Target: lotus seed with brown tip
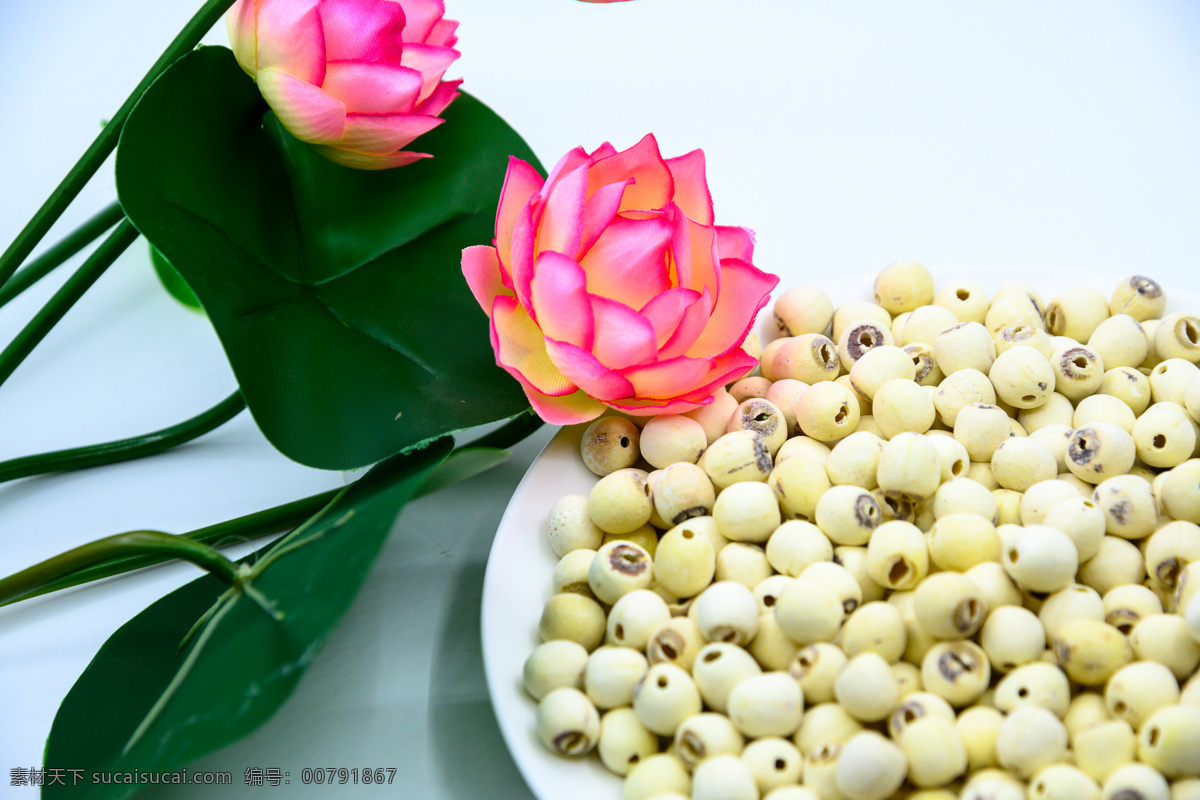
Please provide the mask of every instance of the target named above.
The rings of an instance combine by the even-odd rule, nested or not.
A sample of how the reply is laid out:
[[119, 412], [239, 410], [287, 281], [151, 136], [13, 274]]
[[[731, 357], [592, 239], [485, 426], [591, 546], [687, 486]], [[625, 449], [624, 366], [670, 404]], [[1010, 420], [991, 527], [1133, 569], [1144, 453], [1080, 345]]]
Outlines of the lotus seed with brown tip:
[[894, 339], [889, 328], [874, 320], [863, 319], [851, 323], [842, 334], [838, 342], [838, 354], [844, 369], [849, 370], [858, 359], [871, 349], [883, 345], [894, 345]]
[[1112, 315], [1127, 314], [1141, 322], [1146, 320], [1160, 318], [1165, 307], [1166, 297], [1160, 284], [1148, 277], [1135, 274], [1117, 286], [1110, 300], [1109, 308]]
[[621, 469], [632, 467], [640, 456], [640, 432], [632, 422], [622, 417], [606, 416], [595, 421], [585, 430], [581, 443], [581, 452], [584, 463], [593, 473], [602, 477]]

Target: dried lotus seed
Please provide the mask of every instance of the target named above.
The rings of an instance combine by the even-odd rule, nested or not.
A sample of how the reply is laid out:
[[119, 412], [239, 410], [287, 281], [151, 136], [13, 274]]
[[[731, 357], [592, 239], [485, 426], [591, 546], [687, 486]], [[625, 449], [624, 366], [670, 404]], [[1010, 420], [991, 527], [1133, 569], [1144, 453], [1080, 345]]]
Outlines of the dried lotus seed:
[[875, 302], [893, 315], [932, 304], [935, 292], [933, 279], [927, 268], [917, 262], [897, 262], [886, 267], [877, 274], [874, 286]]
[[701, 761], [693, 771], [690, 800], [757, 800], [759, 793], [754, 777], [748, 765], [737, 755], [719, 755]]
[[729, 695], [733, 688], [743, 680], [762, 673], [762, 669], [749, 653], [739, 646], [722, 642], [715, 642], [707, 645], [698, 653], [691, 672], [704, 703], [707, 707], [722, 714], [726, 712]]
[[1127, 314], [1140, 321], [1161, 317], [1166, 303], [1166, 298], [1161, 286], [1151, 278], [1139, 275], [1134, 275], [1119, 284], [1111, 296], [1109, 308], [1112, 315]]
[[579, 644], [589, 651], [600, 645], [605, 635], [605, 613], [599, 603], [591, 597], [575, 593], [560, 593], [551, 597], [544, 607], [539, 623], [539, 635], [543, 642], [558, 640], [568, 640]]
[[996, 352], [998, 356], [1012, 347], [1021, 346], [1029, 346], [1036, 350], [1048, 360], [1053, 353], [1053, 348], [1050, 343], [1050, 337], [1044, 329], [1028, 325], [1015, 325], [1004, 329], [995, 335]]
[[640, 446], [642, 455], [650, 465], [658, 469], [662, 469], [676, 463], [695, 463], [708, 445], [703, 427], [695, 420], [682, 415], [655, 416], [647, 421], [641, 432]]
[[819, 287], [811, 285], [801, 285], [787, 289], [773, 304], [773, 316], [777, 327], [783, 335], [793, 337], [808, 333], [820, 334], [826, 332], [833, 320], [834, 308], [828, 294]]
[[680, 724], [674, 736], [675, 749], [679, 758], [689, 770], [694, 770], [703, 760], [723, 755], [736, 755], [743, 751], [745, 739], [726, 715], [712, 712], [702, 712], [687, 719]]
[[[790, 789], [801, 789], [797, 785], [800, 779], [803, 767], [803, 757], [795, 745], [786, 739], [778, 737], [763, 737], [749, 744], [741, 753], [741, 757], [750, 769], [760, 793], [766, 794], [779, 787], [785, 787], [783, 791]], [[786, 795], [775, 792], [776, 800], [787, 800]], [[815, 797], [796, 797], [795, 800], [816, 800]]]
[[1165, 316], [1154, 331], [1154, 349], [1159, 359], [1181, 358], [1194, 364], [1200, 361], [1200, 318], [1180, 312]]
[[993, 384], [998, 398], [1017, 409], [1032, 409], [1044, 405], [1055, 389], [1056, 377], [1048, 359], [1041, 352], [1027, 345], [1018, 345], [1007, 349], [997, 356], [988, 371], [988, 377]]
[[[720, 387], [713, 396], [711, 403], [690, 411], [684, 412], [683, 416], [690, 418], [699, 423], [704, 431], [707, 445], [711, 445], [726, 432], [726, 426], [729, 418], [738, 404], [726, 389]], [[766, 359], [767, 352], [782, 339], [769, 343], [762, 358]]]
[[1055, 375], [1055, 391], [1076, 402], [1098, 390], [1102, 381], [1105, 367], [1098, 354], [1084, 346], [1070, 346], [1056, 350], [1049, 360]]
[[1133, 660], [1133, 652], [1129, 640], [1114, 627], [1106, 623], [1090, 619], [1076, 619], [1064, 624], [1053, 637], [1052, 647], [1056, 661], [1073, 681], [1088, 686], [1102, 685], [1116, 670]]
[[624, 776], [643, 759], [652, 756], [658, 752], [658, 738], [639, 723], [634, 711], [628, 707], [611, 709], [601, 717], [600, 735], [597, 750], [603, 764], [616, 775]]
[[603, 531], [592, 522], [588, 512], [588, 498], [578, 495], [567, 495], [558, 499], [551, 509], [548, 523], [550, 544], [556, 555], [562, 557], [573, 551], [583, 549], [597, 549], [603, 541]]
[[604, 545], [598, 550], [589, 568], [588, 577], [590, 587], [597, 598], [603, 602], [612, 604], [625, 594], [634, 590], [650, 588], [653, 581], [653, 557], [643, 548], [625, 540], [615, 540]]
[[772, 369], [775, 379], [794, 379], [811, 385], [820, 382], [832, 381], [838, 376], [841, 366], [836, 344], [823, 334], [805, 334], [786, 340], [775, 351], [772, 363]]
[[962, 280], [952, 280], [942, 285], [936, 292], [933, 303], [952, 311], [958, 320], [965, 321], [983, 322], [990, 304], [988, 294], [983, 287], [973, 282]]
[[1110, 315], [1108, 298], [1094, 288], [1085, 287], [1070, 290], [1055, 297], [1046, 308], [1045, 317], [1047, 332], [1052, 336], [1065, 336], [1080, 342], [1086, 342], [1093, 333]]
[[848, 800], [884, 800], [899, 789], [907, 773], [908, 764], [903, 752], [899, 746], [874, 731], [865, 731], [852, 737], [841, 749], [836, 768], [836, 787], [838, 792]]
[[[645, 649], [651, 637], [656, 630], [672, 618], [665, 600], [656, 593], [647, 589], [638, 589], [622, 595], [613, 605], [607, 617], [607, 638], [610, 643], [639, 650]], [[619, 705], [624, 703], [615, 703], [611, 705]]]
[[854, 389], [860, 393], [869, 401], [873, 401], [876, 393], [883, 384], [891, 380], [900, 379], [913, 380], [916, 374], [917, 366], [912, 357], [901, 348], [891, 345], [880, 345], [872, 348], [866, 352], [854, 363], [849, 372], [849, 379]]
[[1136, 367], [1142, 363], [1149, 353], [1149, 341], [1139, 321], [1127, 314], [1119, 314], [1110, 317], [1101, 323], [1087, 340], [1087, 347], [1099, 355], [1107, 370], [1121, 366]]
[[759, 612], [757, 603], [750, 589], [737, 582], [717, 580], [698, 595], [693, 605], [702, 636], [710, 642], [727, 642], [738, 645], [744, 645], [754, 638], [757, 628]]
[[589, 658], [587, 650], [576, 642], [564, 640], [554, 640], [541, 643], [526, 660], [523, 669], [523, 683], [526, 690], [535, 700], [540, 700], [552, 690], [563, 687], [582, 688], [585, 667]]
[[542, 698], [537, 710], [537, 725], [539, 738], [547, 748], [561, 755], [572, 757], [584, 756], [594, 748], [600, 738], [600, 719], [596, 708], [582, 692], [574, 688], [564, 687], [555, 689]]
[[866, 318], [860, 318], [849, 323], [837, 338], [838, 354], [842, 368], [849, 371], [857, 361], [871, 349], [882, 346], [895, 344], [895, 340], [888, 326], [877, 320]]
[[653, 505], [650, 488], [647, 482], [647, 473], [641, 470], [629, 468], [615, 471], [602, 478], [592, 489], [588, 499], [588, 514], [593, 523], [606, 533], [619, 534], [629, 533], [638, 529], [649, 521]]
[[622, 417], [608, 416], [596, 420], [585, 430], [581, 442], [581, 451], [584, 463], [595, 475], [604, 476], [621, 469], [632, 467], [639, 457], [640, 431], [631, 421]]
[[727, 426], [727, 432], [742, 430], [753, 431], [761, 437], [773, 458], [788, 437], [789, 427], [785, 416], [775, 404], [764, 398], [756, 398], [742, 402], [731, 416]]
[[[857, 431], [838, 441], [822, 460], [828, 477], [834, 486], [849, 485], [871, 490], [878, 486], [876, 475], [880, 456], [884, 446], [884, 441], [880, 436], [864, 431]], [[788, 441], [800, 441], [798, 438]]]
[[729, 387], [729, 392], [735, 401], [740, 403], [753, 398], [763, 398], [772, 381], [764, 377], [752, 376], [738, 380]]
[[689, 674], [673, 664], [663, 662], [651, 666], [635, 687], [632, 706], [640, 722], [650, 731], [661, 736], [673, 736], [680, 722], [701, 711], [701, 698], [696, 686]]
[[773, 489], [765, 483], [755, 482], [738, 482], [724, 489], [717, 498], [713, 508], [712, 515], [716, 521], [718, 532], [728, 540], [761, 543], [766, 542], [772, 533], [782, 522], [781, 511]]
[[1127, 473], [1133, 465], [1136, 457], [1136, 448], [1131, 435], [1113, 423], [1097, 422], [1075, 430], [1067, 446], [1067, 465], [1070, 472], [1077, 477], [1089, 483], [1098, 484], [1109, 478]]
[[1028, 779], [1041, 768], [1060, 761], [1066, 756], [1068, 744], [1067, 732], [1061, 721], [1051, 711], [1036, 705], [1023, 705], [1009, 713], [1000, 728], [996, 744], [998, 761], [1000, 765], [1015, 772], [1021, 778]]

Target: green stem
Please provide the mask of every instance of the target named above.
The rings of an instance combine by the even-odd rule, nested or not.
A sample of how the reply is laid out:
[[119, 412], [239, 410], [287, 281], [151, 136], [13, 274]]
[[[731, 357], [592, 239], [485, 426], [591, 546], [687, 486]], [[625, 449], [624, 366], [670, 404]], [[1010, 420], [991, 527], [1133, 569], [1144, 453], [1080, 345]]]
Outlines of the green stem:
[[[343, 489], [337, 489], [178, 535], [162, 534], [177, 539], [214, 547], [221, 547], [248, 541], [292, 528], [322, 510]], [[138, 554], [118, 557], [108, 561], [85, 567], [47, 583], [19, 599], [25, 599], [162, 563], [173, 558], [171, 554]], [[5, 605], [13, 599], [0, 604]]]
[[[188, 541], [212, 547], [220, 547], [249, 541], [270, 534], [294, 528], [325, 509], [346, 488], [343, 487], [178, 535], [160, 534], [181, 541]], [[48, 582], [21, 596], [0, 601], [0, 606], [10, 603], [154, 565], [174, 558], [173, 554], [155, 553], [142, 553], [122, 556], [87, 566]], [[529, 410], [511, 420], [500, 428], [463, 447], [469, 448], [482, 447], [507, 448], [537, 430], [544, 422]], [[423, 488], [415, 495], [414, 499], [428, 493]]]
[[239, 581], [237, 565], [208, 545], [157, 531], [132, 531], [103, 538], [80, 546], [0, 580], [0, 604], [6, 604], [40, 594], [50, 585], [63, 578], [114, 559], [133, 555], [187, 560], [232, 585]]
[[0, 288], [0, 306], [4, 305], [44, 277], [93, 241], [123, 218], [125, 214], [119, 203], [114, 202], [89, 219], [59, 242], [31, 262]]
[[132, 109], [155, 79], [173, 63], [192, 50], [232, 4], [235, 0], [209, 0], [189, 21], [159, 58], [82, 156], [0, 258], [0, 287], [8, 281], [116, 146], [121, 130]]
[[128, 220], [124, 220], [67, 281], [25, 328], [20, 332], [0, 355], [0, 385], [4, 382], [53, 327], [107, 269], [119, 255], [137, 239], [139, 233]]
[[136, 437], [82, 447], [17, 458], [0, 463], [0, 482], [49, 473], [75, 470], [104, 465], [148, 456], [167, 450], [194, 439], [218, 427], [233, 418], [246, 407], [240, 391], [236, 391], [213, 407], [190, 419], [176, 425]]

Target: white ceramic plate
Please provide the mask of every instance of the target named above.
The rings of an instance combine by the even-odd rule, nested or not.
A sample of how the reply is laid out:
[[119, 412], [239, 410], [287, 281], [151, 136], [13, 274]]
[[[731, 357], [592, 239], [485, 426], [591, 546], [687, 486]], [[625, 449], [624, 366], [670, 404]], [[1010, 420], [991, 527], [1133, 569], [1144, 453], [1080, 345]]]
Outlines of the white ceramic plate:
[[[538, 643], [537, 627], [543, 605], [550, 597], [551, 576], [557, 559], [548, 543], [546, 524], [550, 507], [562, 494], [588, 494], [597, 479], [581, 462], [579, 444], [584, 425], [563, 428], [532, 464], [517, 489], [501, 521], [490, 554], [483, 587], [481, 623], [484, 664], [493, 707], [508, 748], [531, 790], [541, 800], [619, 800], [622, 796], [621, 779], [608, 772], [594, 754], [578, 761], [561, 758], [547, 751], [536, 737], [536, 704], [522, 689], [522, 670], [525, 659]], [[1109, 296], [1123, 276], [1002, 265], [994, 267], [941, 268], [932, 270], [937, 286], [955, 277], [972, 280], [991, 292], [1007, 281], [1023, 281], [1033, 286], [1047, 303], [1062, 290], [1089, 285]], [[852, 300], [873, 300], [873, 273], [822, 283], [836, 306]], [[1167, 286], [1168, 310], [1200, 310], [1200, 295]], [[768, 304], [757, 320], [756, 330], [764, 343], [777, 336]], [[782, 274], [777, 294], [796, 284], [814, 281], [794, 271]]]

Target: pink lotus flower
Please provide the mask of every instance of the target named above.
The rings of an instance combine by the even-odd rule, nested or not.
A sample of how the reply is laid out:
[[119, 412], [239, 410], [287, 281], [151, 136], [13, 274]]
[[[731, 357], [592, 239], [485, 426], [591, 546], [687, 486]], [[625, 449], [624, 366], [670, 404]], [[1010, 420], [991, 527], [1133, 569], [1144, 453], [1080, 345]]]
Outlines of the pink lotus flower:
[[458, 81], [442, 82], [443, 73], [460, 54], [454, 47], [458, 23], [444, 18], [443, 0], [237, 0], [226, 16], [228, 34], [239, 65], [257, 81], [262, 94], [283, 125], [297, 138], [314, 144], [323, 155], [342, 165], [363, 169], [381, 169], [402, 166], [429, 155], [399, 149], [443, 122], [438, 116], [457, 95]]
[[464, 249], [461, 267], [473, 294], [491, 321], [491, 339], [498, 364], [520, 382], [537, 414], [553, 424], [571, 424], [595, 418], [608, 406], [637, 416], [678, 413], [709, 404], [716, 389], [747, 372], [758, 362], [740, 347], [778, 278], [752, 266], [753, 234], [744, 227], [715, 227], [702, 150], [664, 161], [652, 134], [634, 146], [619, 153], [607, 142], [589, 154], [579, 147], [566, 154], [544, 181], [529, 163], [511, 158], [498, 209], [494, 245]]

